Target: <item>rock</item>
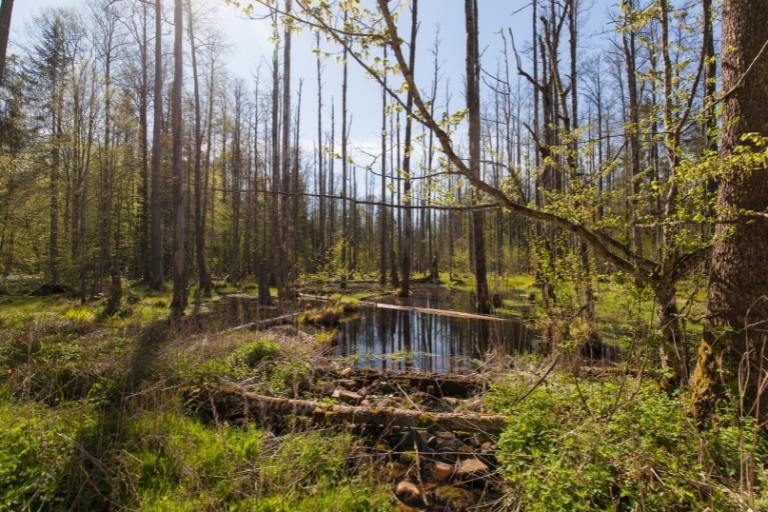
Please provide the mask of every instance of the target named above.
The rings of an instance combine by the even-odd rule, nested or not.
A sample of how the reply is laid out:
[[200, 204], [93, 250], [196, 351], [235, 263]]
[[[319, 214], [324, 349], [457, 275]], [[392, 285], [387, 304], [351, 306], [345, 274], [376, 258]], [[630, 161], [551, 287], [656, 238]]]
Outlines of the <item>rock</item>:
[[465, 459], [457, 462], [455, 471], [458, 476], [465, 476], [486, 474], [489, 469], [486, 464], [477, 458], [476, 457]]
[[331, 396], [333, 398], [335, 398], [349, 404], [358, 404], [362, 400], [362, 396], [352, 391], [349, 391], [341, 387], [337, 387], [333, 392]]
[[401, 480], [397, 485], [395, 491], [396, 495], [402, 500], [409, 502], [417, 499], [421, 497], [421, 492], [417, 486], [413, 483], [407, 480]]
[[436, 461], [431, 468], [431, 473], [434, 479], [439, 482], [444, 482], [450, 479], [454, 472], [454, 466], [440, 461]]
[[468, 490], [448, 485], [443, 485], [436, 488], [434, 492], [435, 500], [443, 506], [443, 510], [452, 511], [461, 511], [470, 509], [476, 502], [474, 494]]

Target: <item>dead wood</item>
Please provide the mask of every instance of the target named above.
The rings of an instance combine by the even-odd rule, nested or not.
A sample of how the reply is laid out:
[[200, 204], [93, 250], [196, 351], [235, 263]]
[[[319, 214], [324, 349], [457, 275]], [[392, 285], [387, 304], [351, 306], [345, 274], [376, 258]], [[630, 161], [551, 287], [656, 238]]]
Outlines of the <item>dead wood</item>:
[[478, 393], [487, 388], [488, 379], [481, 375], [467, 375], [386, 371], [363, 368], [351, 370], [347, 369], [329, 372], [331, 376], [354, 380], [358, 386], [365, 386], [377, 381], [382, 382], [405, 383], [411, 388], [430, 393], [438, 397], [449, 396], [468, 396]]
[[[204, 392], [210, 398], [197, 401], [205, 409], [211, 403], [217, 416], [236, 419], [260, 413], [264, 415], [277, 417], [283, 420], [290, 416], [302, 416], [307, 417], [318, 423], [365, 425], [387, 428], [393, 427], [422, 429], [437, 431], [464, 432], [469, 431], [490, 434], [499, 434], [504, 430], [507, 420], [504, 416], [477, 414], [427, 412], [395, 408], [382, 408], [332, 404], [309, 400], [283, 398], [260, 395], [234, 386], [210, 388]], [[198, 391], [198, 398], [202, 398], [202, 394]]]

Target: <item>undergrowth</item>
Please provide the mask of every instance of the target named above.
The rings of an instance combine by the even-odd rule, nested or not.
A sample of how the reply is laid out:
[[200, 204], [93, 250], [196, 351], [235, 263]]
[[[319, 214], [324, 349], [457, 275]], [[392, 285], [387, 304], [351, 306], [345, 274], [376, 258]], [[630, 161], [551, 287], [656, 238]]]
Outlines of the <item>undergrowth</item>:
[[563, 376], [556, 376], [526, 396], [531, 384], [523, 380], [496, 386], [488, 400], [495, 410], [508, 416], [510, 424], [499, 440], [501, 470], [510, 487], [509, 504], [527, 511], [572, 510], [576, 511], [617, 510], [679, 511], [698, 510], [760, 510], [768, 505], [767, 473], [764, 462], [768, 447], [750, 419], [739, 419], [728, 410], [720, 411], [716, 425], [712, 429], [700, 431], [687, 414], [685, 396], [667, 394], [655, 384], [634, 379], [579, 381]]

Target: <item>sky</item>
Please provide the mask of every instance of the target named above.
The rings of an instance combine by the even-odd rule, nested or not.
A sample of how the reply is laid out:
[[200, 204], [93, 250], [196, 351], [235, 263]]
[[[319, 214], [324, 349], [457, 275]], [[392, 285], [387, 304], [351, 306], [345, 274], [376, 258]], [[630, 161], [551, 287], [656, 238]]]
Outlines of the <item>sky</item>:
[[[443, 80], [450, 80], [452, 110], [461, 108], [464, 100], [463, 91], [465, 45], [464, 0], [420, 0], [420, 22], [416, 68], [419, 87], [426, 91], [430, 86], [435, 34], [439, 27], [440, 35], [439, 58]], [[230, 75], [252, 83], [260, 64], [264, 82], [268, 85], [271, 60], [270, 26], [268, 21], [247, 19], [240, 10], [220, 0], [194, 0], [200, 9], [205, 9], [207, 18], [221, 28], [230, 46], [223, 57]], [[495, 74], [502, 44], [499, 31], [511, 29], [519, 49], [525, 48], [530, 40], [530, 8], [528, 0], [479, 0], [480, 47], [483, 54], [483, 68]], [[364, 151], [374, 152], [379, 144], [381, 97], [380, 90], [355, 62], [349, 62], [349, 109], [351, 117], [351, 144], [361, 159]], [[316, 59], [314, 53], [314, 34], [306, 30], [293, 37], [293, 94], [303, 78], [302, 125], [301, 129], [302, 145], [310, 147], [316, 139], [317, 124], [316, 83]], [[10, 51], [22, 52], [32, 19], [46, 8], [59, 6], [84, 9], [87, 0], [16, 0], [14, 7]], [[323, 64], [325, 107], [325, 127], [329, 126], [329, 112], [331, 100], [335, 103], [337, 115], [340, 110], [341, 84], [341, 64], [329, 58]], [[584, 52], [594, 51], [587, 44], [586, 37], [604, 30], [599, 20], [604, 18], [609, 4], [607, 0], [597, 0], [588, 8], [582, 21], [586, 28]], [[445, 104], [445, 82], [442, 83], [437, 105]], [[166, 17], [170, 21], [171, 0], [165, 0]], [[329, 52], [337, 49], [324, 47]]]

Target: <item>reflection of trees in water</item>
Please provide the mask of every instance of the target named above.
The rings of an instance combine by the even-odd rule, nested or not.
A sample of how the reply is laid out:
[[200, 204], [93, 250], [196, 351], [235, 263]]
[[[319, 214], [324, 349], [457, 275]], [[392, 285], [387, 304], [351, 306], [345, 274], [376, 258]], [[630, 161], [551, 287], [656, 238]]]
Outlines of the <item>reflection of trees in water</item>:
[[357, 355], [356, 364], [373, 368], [402, 370], [411, 369], [423, 371], [448, 372], [454, 371], [463, 364], [458, 358], [483, 359], [488, 352], [499, 354], [531, 351], [532, 338], [522, 324], [514, 321], [500, 322], [442, 316], [409, 311], [363, 308], [358, 319], [343, 323], [335, 350], [337, 356]]

